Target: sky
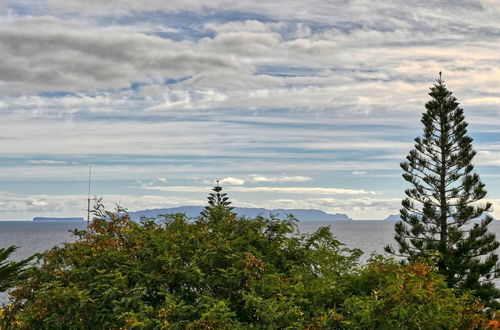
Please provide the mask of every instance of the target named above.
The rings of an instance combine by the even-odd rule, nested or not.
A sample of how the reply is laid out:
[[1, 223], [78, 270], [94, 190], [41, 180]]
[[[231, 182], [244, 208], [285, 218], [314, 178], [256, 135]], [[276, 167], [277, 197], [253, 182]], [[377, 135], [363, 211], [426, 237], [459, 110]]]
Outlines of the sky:
[[397, 212], [408, 184], [402, 179], [399, 165], [413, 145], [413, 139], [422, 133], [421, 117], [431, 87], [441, 70], [446, 84], [461, 103], [477, 155], [473, 160], [495, 208], [493, 216], [500, 217], [500, 2], [493, 0], [417, 1], [319, 0], [257, 1], [198, 0], [1, 0], [0, 13], [0, 220], [25, 220], [37, 216], [86, 216], [89, 165], [92, 165], [91, 196], [102, 197], [109, 209], [118, 203], [131, 211], [185, 205], [204, 205], [210, 189], [218, 179], [235, 206], [277, 208], [313, 208], [332, 213], [345, 213], [355, 219], [382, 219]]

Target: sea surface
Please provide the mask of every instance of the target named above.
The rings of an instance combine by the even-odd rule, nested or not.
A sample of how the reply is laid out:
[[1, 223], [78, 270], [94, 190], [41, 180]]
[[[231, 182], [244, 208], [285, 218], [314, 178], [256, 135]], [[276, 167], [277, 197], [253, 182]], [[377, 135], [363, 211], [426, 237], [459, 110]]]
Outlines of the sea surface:
[[[4, 248], [9, 246], [14, 245], [19, 247], [12, 256], [12, 260], [19, 260], [49, 249], [57, 245], [61, 247], [64, 242], [71, 242], [76, 240], [70, 231], [74, 229], [83, 229], [87, 226], [85, 222], [57, 222], [5, 221], [0, 221], [0, 248]], [[312, 232], [323, 226], [329, 226], [337, 239], [348, 247], [361, 249], [364, 253], [361, 261], [365, 261], [373, 253], [383, 253], [383, 247], [388, 244], [394, 244], [394, 222], [390, 221], [362, 220], [354, 221], [315, 221], [299, 222], [299, 228], [301, 232]], [[500, 238], [500, 221], [494, 221], [490, 226], [490, 231], [495, 232], [498, 238]], [[8, 301], [7, 295], [0, 293], [0, 305]]]

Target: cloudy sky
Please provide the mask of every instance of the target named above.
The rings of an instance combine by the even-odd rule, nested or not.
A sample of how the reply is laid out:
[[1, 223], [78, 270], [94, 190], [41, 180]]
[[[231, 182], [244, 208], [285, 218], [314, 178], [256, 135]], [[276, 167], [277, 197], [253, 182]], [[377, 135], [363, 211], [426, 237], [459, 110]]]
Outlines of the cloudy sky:
[[275, 208], [314, 208], [347, 214], [356, 219], [380, 219], [397, 212], [405, 187], [399, 164], [411, 148], [413, 139], [421, 133], [420, 121], [429, 88], [442, 70], [447, 85], [462, 104], [477, 153], [475, 164], [489, 192], [488, 199], [497, 206], [493, 216], [500, 217], [500, 4], [497, 0], [402, 1], [343, 0], [233, 1], [223, 0], [4, 0], [0, 1], [0, 219], [26, 219], [35, 216], [85, 216], [88, 166], [93, 165], [92, 195], [102, 196], [109, 207], [118, 202], [130, 210], [201, 204], [217, 178], [236, 205]]

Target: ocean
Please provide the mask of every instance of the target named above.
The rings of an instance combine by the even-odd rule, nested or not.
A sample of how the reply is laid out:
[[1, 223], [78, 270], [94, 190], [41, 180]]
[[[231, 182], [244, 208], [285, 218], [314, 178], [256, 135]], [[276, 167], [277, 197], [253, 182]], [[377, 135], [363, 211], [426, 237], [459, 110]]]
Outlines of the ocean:
[[[62, 222], [58, 223], [52, 222], [10, 221], [0, 221], [0, 247], [3, 248], [14, 245], [19, 247], [11, 258], [14, 260], [19, 260], [49, 249], [56, 245], [61, 245], [65, 242], [73, 242], [75, 239], [69, 231], [73, 229], [85, 229], [86, 222]], [[330, 226], [333, 233], [337, 239], [348, 247], [361, 249], [364, 254], [360, 261], [366, 261], [372, 252], [379, 253], [383, 253], [383, 247], [388, 244], [393, 244], [394, 229], [394, 222], [390, 221], [360, 220], [354, 221], [305, 221], [299, 223], [299, 228], [301, 232], [312, 232], [321, 226]], [[494, 221], [490, 226], [490, 231], [495, 232], [500, 240], [500, 221]], [[6, 294], [0, 294], [0, 305], [8, 301]]]
[[[30, 256], [35, 253], [44, 251], [62, 243], [76, 240], [69, 231], [73, 229], [85, 229], [86, 222], [42, 222], [20, 221], [0, 221], [0, 247], [5, 247], [14, 245], [19, 247], [13, 255], [13, 260], [19, 260]], [[305, 221], [299, 223], [299, 228], [301, 232], [312, 232], [321, 226], [330, 226], [332, 231], [338, 240], [346, 245], [347, 247], [358, 248], [364, 251], [367, 256], [373, 252], [383, 253], [383, 246], [392, 242], [393, 234], [393, 222], [385, 221], [375, 221], [365, 220], [363, 221]], [[497, 230], [500, 232], [500, 223]]]

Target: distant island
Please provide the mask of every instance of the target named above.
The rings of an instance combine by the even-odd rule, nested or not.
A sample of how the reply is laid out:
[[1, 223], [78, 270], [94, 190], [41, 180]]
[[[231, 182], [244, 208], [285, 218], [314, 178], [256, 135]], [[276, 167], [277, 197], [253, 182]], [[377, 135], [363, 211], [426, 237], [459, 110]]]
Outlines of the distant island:
[[[250, 218], [254, 218], [260, 215], [265, 216], [274, 215], [281, 219], [285, 218], [287, 214], [292, 214], [301, 221], [350, 221], [354, 220], [345, 214], [331, 214], [320, 210], [312, 209], [274, 209], [236, 207], [232, 210], [240, 216], [245, 216]], [[154, 218], [162, 214], [182, 213], [189, 217], [197, 217], [204, 208], [203, 206], [182, 206], [179, 207], [143, 210], [133, 212], [129, 212], [129, 214], [133, 220], [140, 220], [141, 217], [147, 217]]]
[[400, 221], [400, 215], [398, 214], [393, 214], [391, 215], [390, 215], [383, 220], [385, 221]]
[[81, 222], [86, 221], [81, 217], [34, 217], [33, 220], [35, 222]]

